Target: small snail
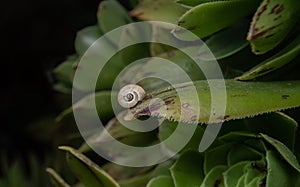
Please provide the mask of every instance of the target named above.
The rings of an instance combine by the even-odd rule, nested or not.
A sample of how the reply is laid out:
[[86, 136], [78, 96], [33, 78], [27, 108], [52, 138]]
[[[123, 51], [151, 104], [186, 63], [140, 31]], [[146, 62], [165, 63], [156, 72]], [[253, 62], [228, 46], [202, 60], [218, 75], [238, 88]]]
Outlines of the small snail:
[[145, 94], [145, 92], [143, 88], [137, 85], [133, 84], [130, 84], [125, 86], [119, 91], [118, 96], [118, 101], [121, 106], [125, 108], [129, 108], [133, 107], [140, 101], [144, 98]]

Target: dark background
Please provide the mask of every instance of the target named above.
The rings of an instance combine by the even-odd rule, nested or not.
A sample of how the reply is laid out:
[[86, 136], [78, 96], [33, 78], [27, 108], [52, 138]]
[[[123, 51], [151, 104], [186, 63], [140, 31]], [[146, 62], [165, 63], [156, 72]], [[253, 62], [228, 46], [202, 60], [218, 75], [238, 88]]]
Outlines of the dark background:
[[1, 109], [0, 152], [4, 151], [12, 154], [16, 151], [25, 151], [29, 149], [36, 149], [38, 147], [30, 135], [26, 134], [26, 129], [30, 123], [41, 116], [48, 115], [55, 116], [60, 111], [54, 98], [55, 92], [52, 88], [52, 77], [51, 72], [55, 66], [64, 60], [66, 56], [74, 52], [73, 42], [77, 31], [82, 28], [96, 23], [96, 12], [100, 0], [35, 0], [23, 1], [14, 1], [3, 2], [0, 9], [1, 41], [1, 69], [0, 78], [1, 86], [0, 97]]

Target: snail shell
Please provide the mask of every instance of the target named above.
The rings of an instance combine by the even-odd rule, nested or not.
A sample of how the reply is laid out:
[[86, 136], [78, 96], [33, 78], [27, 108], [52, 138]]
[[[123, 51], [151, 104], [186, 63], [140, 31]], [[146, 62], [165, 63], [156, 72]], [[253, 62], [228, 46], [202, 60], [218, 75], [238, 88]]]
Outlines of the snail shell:
[[140, 101], [144, 98], [145, 94], [145, 93], [144, 89], [140, 86], [134, 84], [130, 84], [125, 86], [119, 91], [118, 96], [118, 101], [121, 106], [125, 108], [129, 108], [133, 107]]

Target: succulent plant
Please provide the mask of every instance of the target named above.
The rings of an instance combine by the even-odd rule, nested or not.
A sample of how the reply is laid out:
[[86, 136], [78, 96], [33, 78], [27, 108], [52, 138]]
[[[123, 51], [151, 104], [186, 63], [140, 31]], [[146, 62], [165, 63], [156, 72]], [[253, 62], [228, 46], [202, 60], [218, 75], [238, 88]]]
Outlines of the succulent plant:
[[[300, 56], [300, 37], [299, 18], [300, 2], [296, 0], [281, 1], [277, 0], [154, 0], [130, 1], [133, 8], [129, 13], [117, 0], [106, 0], [101, 2], [97, 13], [98, 23], [79, 31], [75, 43], [76, 53], [68, 58], [53, 71], [57, 81], [54, 86], [56, 90], [69, 95], [73, 88], [82, 92], [82, 98], [75, 98], [77, 102], [58, 116], [56, 120], [64, 125], [75, 124], [72, 113], [78, 111], [88, 119], [92, 109], [90, 103], [95, 101], [100, 119], [105, 122], [107, 131], [116, 139], [125, 144], [139, 147], [152, 145], [167, 139], [179, 125], [195, 126], [195, 132], [189, 141], [176, 156], [160, 164], [136, 168], [123, 166], [108, 162], [100, 167], [83, 154], [94, 152], [84, 141], [77, 149], [65, 145], [59, 148], [67, 153], [67, 159], [71, 169], [79, 180], [74, 186], [132, 187], [145, 186], [150, 187], [163, 186], [167, 187], [202, 186], [269, 186], [300, 186], [300, 147], [299, 140], [300, 134], [298, 129], [300, 98], [300, 81], [298, 72]], [[85, 85], [89, 82], [88, 77], [80, 84], [72, 83], [76, 69], [80, 69], [79, 61], [95, 40], [116, 28], [137, 21], [162, 21], [180, 25], [172, 30], [174, 38], [169, 40], [186, 40], [186, 29], [200, 37], [211, 51], [222, 70], [227, 94], [225, 114], [209, 116], [215, 111], [211, 107], [211, 96], [208, 83], [218, 85], [218, 80], [206, 80], [204, 75], [183, 52], [170, 46], [156, 43], [144, 43], [134, 45], [122, 50], [109, 60], [109, 66], [105, 67], [99, 77], [93, 94]], [[146, 91], [146, 96], [129, 109], [132, 115], [121, 112], [115, 115], [111, 104], [111, 97], [117, 97], [117, 90], [113, 90], [113, 83], [119, 79], [119, 88], [133, 81], [139, 81], [139, 85]], [[122, 115], [127, 119], [131, 119], [134, 126], [139, 124], [138, 118], [145, 116], [165, 119], [157, 129], [150, 132], [138, 132], [125, 128], [116, 115]], [[140, 64], [124, 68], [135, 60], [153, 56], [168, 60], [180, 67], [187, 73], [193, 82], [185, 83], [176, 69], [165, 71], [155, 58]], [[208, 149], [200, 154], [198, 147], [206, 127], [220, 122], [224, 123], [218, 137]], [[108, 39], [100, 46], [96, 46], [98, 50], [108, 51], [117, 49], [120, 42], [126, 42], [132, 37], [139, 37], [138, 32], [133, 35], [129, 34], [112, 40]], [[152, 79], [139, 80], [146, 75], [150, 74], [154, 77], [162, 72], [171, 75], [178, 84], [171, 86], [164, 81]], [[103, 132], [95, 130], [94, 135], [90, 137], [95, 147], [111, 140]], [[65, 187], [70, 186], [55, 170], [47, 169], [55, 186]], [[152, 26], [152, 33], [143, 33], [154, 38], [167, 32], [165, 28]], [[174, 88], [179, 88], [186, 97], [187, 103], [181, 103], [179, 95]], [[190, 93], [192, 86], [196, 88], [200, 105]], [[204, 53], [200, 58], [208, 64], [214, 59]], [[107, 147], [105, 151], [112, 154], [114, 147]], [[194, 118], [200, 111], [192, 109], [201, 108], [199, 119]], [[185, 134], [179, 134], [178, 143]], [[167, 148], [171, 151], [174, 147], [168, 144]], [[148, 110], [149, 107], [155, 108], [155, 112]], [[158, 99], [156, 104], [149, 99]], [[181, 111], [181, 107], [190, 109]], [[198, 48], [199, 52], [206, 49]], [[123, 69], [122, 76], [118, 77]], [[161, 109], [167, 109], [166, 113]]]

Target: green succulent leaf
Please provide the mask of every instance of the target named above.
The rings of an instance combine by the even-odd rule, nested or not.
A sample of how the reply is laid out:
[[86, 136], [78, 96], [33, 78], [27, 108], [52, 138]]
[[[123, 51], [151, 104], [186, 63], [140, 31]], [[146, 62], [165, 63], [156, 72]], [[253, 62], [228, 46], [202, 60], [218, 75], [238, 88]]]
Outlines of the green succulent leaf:
[[213, 168], [206, 174], [202, 184], [201, 183], [201, 187], [214, 186], [222, 187], [224, 186], [224, 182], [223, 178], [222, 173], [226, 171], [228, 167], [225, 165], [218, 165]]
[[245, 174], [238, 179], [238, 183], [237, 183], [236, 187], [244, 187], [245, 185], [245, 178], [246, 174]]
[[251, 163], [250, 161], [243, 161], [238, 163], [237, 163], [233, 165], [227, 170], [223, 173], [224, 183], [225, 187], [229, 187], [236, 186], [240, 177], [242, 177], [244, 173], [244, 169], [248, 164], [252, 164]]
[[146, 174], [141, 174], [128, 179], [119, 181], [120, 186], [123, 187], [137, 187], [146, 186], [150, 178], [150, 174], [148, 173]]
[[137, 60], [151, 56], [150, 53], [150, 45], [152, 44], [146, 43], [141, 43], [129, 46], [125, 48], [122, 47], [126, 45], [129, 43], [134, 43], [133, 41], [137, 42], [144, 41], [146, 37], [147, 38], [151, 38], [152, 36], [152, 28], [151, 30], [152, 25], [150, 24], [146, 26], [146, 22], [145, 24], [144, 22], [142, 26], [138, 25], [126, 27], [127, 28], [122, 31], [120, 38], [118, 42], [119, 49], [123, 48], [120, 55], [122, 60], [122, 64], [128, 65], [133, 62]]
[[97, 165], [94, 163], [84, 155], [78, 151], [70, 147], [66, 146], [62, 146], [58, 148], [67, 152], [67, 156], [68, 162], [72, 170], [77, 176], [82, 183], [87, 187], [93, 187], [97, 186], [102, 187], [118, 187], [120, 186], [116, 181]]
[[[264, 160], [260, 160], [262, 161], [258, 161], [252, 162], [253, 163], [246, 165], [244, 169], [245, 173], [245, 177], [244, 182], [246, 185], [253, 186], [258, 186], [263, 183], [263, 180], [266, 178], [267, 172], [266, 164]], [[258, 182], [258, 185], [257, 184]]]
[[297, 173], [295, 173], [295, 170], [291, 169], [274, 151], [267, 151], [266, 159], [267, 161], [268, 168], [268, 172], [266, 182], [266, 187], [281, 186], [295, 186], [296, 177]]
[[72, 85], [73, 78], [75, 71], [74, 65], [76, 64], [78, 60], [78, 56], [76, 55], [72, 55], [68, 57], [67, 58], [63, 63], [62, 63], [56, 67], [53, 71], [55, 77], [59, 82], [64, 84], [65, 85], [69, 87], [73, 86]]
[[257, 116], [253, 118], [244, 120], [246, 125], [250, 131], [256, 134], [261, 133], [267, 134], [267, 135], [272, 137], [280, 141], [285, 145], [291, 150], [292, 150], [293, 152], [296, 138], [296, 133], [298, 125], [296, 121], [282, 112], [276, 112], [274, 113], [273, 113]]
[[243, 161], [247, 161], [258, 160], [262, 159], [264, 155], [263, 154], [259, 152], [254, 149], [244, 145], [238, 144], [232, 147], [228, 153], [227, 158], [227, 162], [229, 166], [233, 165], [236, 163]]
[[149, 166], [150, 167], [129, 167], [116, 164], [112, 162], [110, 162], [106, 164], [101, 167], [112, 177], [119, 182], [120, 182], [120, 185], [126, 183], [132, 183], [137, 180], [138, 181], [136, 177], [139, 177], [144, 176], [144, 177], [141, 178], [146, 178], [145, 176], [147, 176], [151, 174], [152, 176], [152, 173], [153, 167]]
[[203, 167], [203, 156], [197, 151], [186, 151], [181, 155], [175, 163], [170, 169], [171, 173], [175, 186], [176, 187], [185, 187], [196, 186], [200, 186], [204, 178]]
[[277, 150], [280, 154], [293, 168], [299, 172], [300, 172], [300, 166], [298, 161], [296, 157], [288, 147], [287, 147], [281, 142], [267, 135], [263, 134], [260, 135]]
[[226, 142], [241, 142], [251, 138], [257, 138], [257, 135], [253, 133], [249, 132], [241, 131], [232, 131], [234, 132], [230, 132], [224, 135], [219, 137], [218, 139], [221, 141]]
[[143, 0], [135, 9], [130, 12], [131, 16], [136, 17], [141, 20], [148, 21], [161, 21], [175, 24], [180, 16], [184, 13], [187, 9], [173, 1], [174, 0], [155, 0], [157, 1], [149, 0]]
[[174, 184], [172, 178], [167, 176], [158, 176], [160, 177], [156, 177], [150, 180], [146, 187], [174, 187]]
[[71, 187], [70, 185], [66, 183], [62, 177], [54, 170], [51, 168], [47, 168], [46, 170], [50, 177], [52, 182], [55, 187]]
[[154, 178], [160, 176], [171, 176], [171, 174], [169, 168], [174, 164], [174, 160], [172, 159], [169, 160], [164, 162], [158, 165], [157, 165], [152, 174], [152, 178]]
[[204, 153], [204, 172], [206, 176], [210, 171], [213, 168], [219, 165], [227, 165], [227, 156], [229, 151], [234, 144], [235, 143], [226, 143], [228, 144], [223, 144], [214, 148], [210, 149]]
[[[260, 114], [296, 107], [300, 105], [300, 81], [272, 82], [242, 82], [230, 80], [225, 80], [227, 98], [226, 103], [226, 111], [224, 116], [212, 115], [211, 123], [226, 121], [232, 119], [237, 119], [249, 117]], [[207, 81], [194, 81], [193, 83], [189, 83], [174, 85], [174, 89], [169, 87], [147, 94], [147, 97], [134, 107], [130, 109], [132, 114], [126, 119], [147, 115], [163, 117], [172, 120], [191, 123], [195, 123], [193, 116], [198, 115], [195, 109], [200, 108], [200, 115], [198, 121], [200, 123], [207, 123], [209, 119], [212, 110], [211, 105], [211, 95], [209, 85]], [[210, 80], [210, 85], [214, 85], [213, 90], [225, 88], [219, 84], [221, 80]], [[176, 88], [181, 92], [184, 97], [185, 106], [188, 106], [189, 110], [183, 110], [182, 103], [179, 101], [184, 99], [177, 94]], [[197, 98], [190, 96], [194, 94], [193, 88], [196, 88], [200, 105], [196, 104]], [[149, 111], [149, 107], [155, 107], [156, 111]], [[219, 97], [213, 99], [223, 98], [220, 95]], [[155, 103], [152, 99], [156, 99]], [[222, 101], [217, 102], [221, 103]]]
[[[106, 121], [112, 118], [114, 113], [113, 112], [111, 101], [111, 97], [116, 97], [117, 92], [101, 91], [99, 92], [94, 93], [96, 94], [88, 95], [86, 96], [73, 105], [72, 107], [68, 108], [61, 113], [56, 119], [58, 122], [62, 122], [71, 118], [73, 118], [73, 110], [78, 111], [80, 111], [82, 115], [86, 119], [90, 119], [91, 113], [94, 109], [92, 107], [93, 102], [95, 102], [97, 110], [99, 117], [102, 121]], [[92, 99], [95, 98], [95, 100]]]
[[[106, 38], [102, 38], [101, 41], [97, 41], [93, 46], [91, 51], [90, 49], [85, 55], [81, 57], [80, 62], [76, 67], [76, 70], [79, 75], [84, 73], [86, 74], [77, 79], [73, 83], [73, 87], [81, 91], [91, 92], [97, 90], [95, 91], [104, 90], [108, 90], [112, 89], [112, 86], [116, 78], [122, 70], [124, 68], [124, 64], [122, 62], [121, 55], [118, 53], [111, 57], [107, 62], [104, 57], [107, 54], [113, 53], [118, 50], [118, 47], [111, 42], [111, 41]], [[101, 70], [97, 80], [95, 88], [91, 88], [91, 81], [94, 77], [94, 75], [90, 73], [85, 73], [87, 72], [91, 72], [95, 71], [95, 65], [100, 66], [105, 66]]]
[[[248, 28], [247, 21], [243, 21], [233, 25], [221, 31], [214, 34], [206, 40], [205, 41], [206, 46], [199, 49], [199, 58], [202, 60], [208, 61], [213, 60], [212, 57], [218, 60], [228, 57], [238, 52], [244, 48], [249, 44], [245, 39], [246, 33]], [[209, 48], [213, 55], [209, 54], [207, 56], [207, 47]]]
[[[175, 151], [176, 151], [178, 146], [187, 135], [185, 130], [178, 128], [177, 129], [178, 125], [190, 125], [188, 124], [177, 124], [177, 122], [168, 121], [164, 121], [164, 123], [159, 127], [159, 131], [158, 136], [161, 143], [171, 135], [173, 134], [176, 129], [176, 135], [179, 137], [174, 141], [173, 141], [169, 144], [164, 145], [170, 150]], [[199, 144], [201, 140], [204, 133], [204, 130], [202, 126], [197, 126], [195, 130], [193, 135], [189, 141], [181, 151], [190, 149], [191, 150], [198, 150]], [[191, 128], [189, 126], [185, 128]]]
[[252, 47], [252, 51], [257, 54], [262, 54], [267, 52], [277, 46], [287, 35], [295, 25], [299, 17], [300, 6], [300, 2], [297, 0], [289, 0], [285, 1], [277, 0], [264, 0], [260, 6], [257, 10], [253, 18], [247, 38], [250, 42]]
[[195, 6], [200, 4], [205, 3], [216, 1], [219, 1], [217, 0], [178, 0], [175, 2], [189, 6]]
[[[157, 142], [157, 132], [154, 130], [150, 132], [144, 132], [146, 127], [140, 125], [140, 120], [126, 121], [118, 121], [123, 118], [126, 111], [119, 114], [118, 119], [116, 118], [111, 119], [105, 126], [106, 131], [94, 130], [91, 135], [88, 139], [89, 145], [93, 146], [109, 155], [114, 156], [117, 160], [117, 157], [123, 157], [127, 156], [133, 159], [135, 158], [129, 155], [132, 153], [124, 151], [121, 156], [115, 152], [116, 147], [111, 147], [111, 138], [112, 136], [115, 140], [127, 145], [139, 147], [148, 146], [156, 142]], [[80, 151], [90, 151], [90, 148], [84, 142], [80, 148]], [[142, 132], [140, 132], [127, 128], [126, 125], [133, 127], [132, 128], [138, 129]], [[152, 119], [154, 124], [156, 121], [156, 119]]]
[[96, 40], [102, 36], [102, 34], [98, 26], [97, 25], [95, 26], [90, 26], [83, 29], [77, 32], [77, 35], [75, 41], [75, 48], [76, 52], [80, 55], [84, 55], [84, 54], [87, 50]]
[[251, 80], [267, 74], [274, 71], [275, 70], [282, 67], [290, 62], [296, 57], [300, 54], [300, 35], [296, 38], [284, 48], [273, 56], [257, 65], [246, 72], [242, 75], [236, 78], [238, 80]]
[[[157, 90], [163, 87], [169, 86], [169, 83], [160, 79], [154, 78], [144, 78], [149, 76], [154, 77], [160, 77], [163, 75], [167, 80], [178, 83], [183, 83], [184, 80], [181, 78], [188, 74], [191, 80], [203, 80], [205, 77], [200, 69], [194, 61], [180, 50], [171, 50], [173, 51], [166, 52], [161, 54], [156, 57], [151, 58], [151, 59], [143, 64], [139, 63], [132, 66], [121, 76], [120, 81], [122, 84], [137, 83], [143, 87], [146, 92], [149, 92]], [[169, 66], [169, 62], [174, 63]], [[176, 76], [173, 75], [176, 74]]]
[[101, 30], [105, 33], [106, 33], [114, 29], [132, 22], [132, 21], [127, 11], [126, 10], [118, 1], [114, 0], [105, 0], [100, 3], [97, 14], [98, 22], [99, 25]]
[[[256, 10], [257, 7], [259, 6], [260, 0], [237, 0], [233, 1], [216, 1], [208, 3], [204, 3], [194, 7], [186, 12], [178, 21], [178, 25], [192, 32], [201, 38], [204, 38], [231, 25], [238, 21], [242, 21], [242, 17], [243, 18], [249, 15]], [[174, 32], [178, 38], [183, 38], [185, 34], [184, 30], [178, 27], [174, 31]]]

